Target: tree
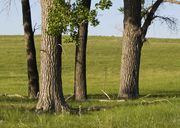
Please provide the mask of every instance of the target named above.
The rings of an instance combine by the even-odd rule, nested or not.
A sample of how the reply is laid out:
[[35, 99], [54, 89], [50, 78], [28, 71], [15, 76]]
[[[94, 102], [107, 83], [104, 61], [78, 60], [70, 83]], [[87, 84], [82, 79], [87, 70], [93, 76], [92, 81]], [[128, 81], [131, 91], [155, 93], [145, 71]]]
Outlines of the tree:
[[[78, 42], [76, 44], [75, 59], [75, 63], [74, 80], [74, 92], [75, 100], [83, 100], [87, 99], [87, 91], [86, 74], [86, 50], [87, 44], [88, 26], [88, 21], [81, 23], [78, 28]], [[90, 11], [91, 0], [83, 0], [82, 3], [83, 8], [88, 9], [86, 10]]]
[[141, 43], [141, 35], [139, 31], [141, 26], [141, 0], [124, 0], [124, 29], [122, 46], [122, 50], [121, 69], [121, 87], [119, 95], [120, 97], [127, 98], [138, 97], [139, 91], [138, 87], [139, 67], [140, 63], [140, 59]]
[[56, 111], [69, 110], [69, 107], [65, 101], [63, 94], [62, 86], [61, 69], [62, 64], [61, 63], [61, 55], [62, 51], [61, 44], [61, 33], [58, 35], [54, 36], [47, 33], [48, 29], [48, 17], [50, 9], [53, 5], [53, 0], [41, 0], [42, 20], [42, 33], [41, 52], [41, 87], [39, 99], [36, 108], [39, 112], [39, 110], [46, 111]]
[[28, 96], [31, 98], [37, 98], [37, 95], [39, 91], [39, 79], [37, 67], [36, 58], [36, 53], [34, 41], [34, 31], [32, 29], [31, 15], [31, 11], [30, 7], [29, 0], [21, 0], [22, 7], [23, 21], [24, 31], [24, 35], [26, 43], [27, 62], [27, 66], [28, 82]]
[[[86, 73], [86, 52], [87, 42], [88, 28], [88, 24], [89, 20], [91, 22], [93, 26], [95, 26], [99, 24], [99, 22], [96, 18], [97, 14], [97, 10], [95, 10], [91, 10], [90, 12], [91, 0], [79, 0], [81, 4], [76, 7], [82, 6], [81, 7], [85, 12], [83, 13], [89, 13], [89, 19], [85, 17], [81, 19], [80, 20], [78, 27], [78, 39], [76, 43], [75, 63], [74, 80], [74, 92], [75, 100], [81, 101], [87, 99], [87, 90]], [[111, 5], [112, 7], [112, 2], [109, 0], [101, 0], [95, 5], [97, 9], [99, 8], [103, 10], [105, 9], [109, 9]]]
[[66, 2], [62, 0], [54, 0], [54, 4], [55, 6], [51, 8], [51, 11], [49, 17], [49, 29], [48, 33], [51, 35], [56, 35], [59, 33], [66, 33], [64, 34], [70, 33], [70, 39], [66, 40], [67, 41], [74, 41], [76, 45], [75, 61], [74, 80], [74, 92], [75, 100], [84, 100], [87, 98], [86, 77], [86, 49], [87, 43], [88, 27], [88, 23], [91, 23], [92, 26], [96, 26], [100, 23], [99, 22], [96, 17], [97, 17], [97, 9], [99, 8], [103, 10], [105, 9], [109, 9], [112, 4], [113, 3], [109, 0], [99, 0], [99, 3], [96, 3], [96, 8], [92, 10], [90, 10], [91, 0], [76, 0], [75, 2], [71, 3], [70, 1]]
[[124, 14], [124, 28], [122, 46], [121, 70], [120, 80], [120, 84], [119, 97], [124, 98], [137, 98], [139, 95], [139, 76], [140, 62], [141, 52], [147, 31], [152, 22], [155, 18], [160, 18], [169, 22], [173, 24], [175, 22], [168, 17], [164, 17], [155, 15], [156, 12], [159, 6], [164, 2], [168, 2], [173, 3], [178, 2], [174, 0], [156, 0], [152, 5], [152, 6], [146, 8], [142, 8], [142, 5], [144, 5], [145, 0], [124, 0], [124, 10], [123, 8]]

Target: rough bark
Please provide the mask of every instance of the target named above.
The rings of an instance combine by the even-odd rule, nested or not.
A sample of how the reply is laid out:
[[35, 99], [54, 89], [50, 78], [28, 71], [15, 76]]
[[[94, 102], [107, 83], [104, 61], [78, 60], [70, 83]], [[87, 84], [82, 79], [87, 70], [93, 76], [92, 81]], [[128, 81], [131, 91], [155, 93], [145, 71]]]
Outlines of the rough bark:
[[37, 95], [39, 91], [39, 79], [37, 67], [36, 58], [36, 53], [34, 41], [34, 33], [32, 29], [31, 16], [31, 12], [30, 7], [29, 0], [21, 0], [22, 8], [23, 19], [24, 33], [26, 44], [27, 60], [27, 65], [28, 81], [28, 96], [31, 98], [37, 98]]
[[141, 34], [141, 0], [124, 0], [124, 29], [122, 47], [122, 53], [121, 66], [120, 85], [119, 97], [124, 98], [137, 98], [139, 94], [139, 71], [140, 65], [141, 49], [142, 45]]
[[41, 52], [41, 86], [39, 99], [36, 108], [37, 110], [46, 111], [56, 111], [54, 112], [65, 110], [69, 110], [69, 108], [66, 102], [65, 101], [63, 94], [62, 86], [61, 69], [62, 64], [61, 63], [61, 55], [62, 51], [61, 44], [61, 35], [59, 36], [53, 36], [47, 35], [47, 28], [48, 20], [47, 22], [48, 14], [49, 10], [52, 5], [53, 1], [54, 0], [41, 0], [42, 18], [42, 33]]
[[154, 17], [155, 13], [160, 5], [162, 5], [160, 4], [166, 1], [164, 0], [156, 0], [147, 14], [147, 16], [141, 28], [141, 0], [124, 0], [124, 29], [122, 47], [121, 71], [120, 84], [119, 97], [124, 98], [137, 98], [139, 95], [139, 73], [140, 65], [141, 51], [146, 34], [148, 29], [151, 24]]
[[[75, 62], [74, 81], [74, 92], [75, 100], [81, 101], [87, 99], [87, 91], [86, 74], [86, 51], [87, 43], [88, 27], [88, 22], [85, 22], [81, 24], [79, 28], [79, 40], [78, 44], [76, 44]], [[90, 10], [91, 0], [84, 0], [83, 6], [89, 10]]]

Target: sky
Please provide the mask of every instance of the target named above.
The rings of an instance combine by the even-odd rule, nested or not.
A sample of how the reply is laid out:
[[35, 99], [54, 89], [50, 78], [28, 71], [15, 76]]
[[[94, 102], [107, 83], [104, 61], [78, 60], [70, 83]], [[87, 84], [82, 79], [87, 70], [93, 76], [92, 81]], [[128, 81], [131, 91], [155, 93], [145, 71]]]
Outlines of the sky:
[[[89, 26], [89, 35], [113, 36], [122, 36], [123, 30], [123, 14], [118, 11], [118, 7], [119, 8], [123, 6], [123, 0], [111, 0], [113, 1], [113, 5], [110, 10], [103, 11], [99, 11], [98, 14], [98, 18], [101, 24], [96, 27], [93, 27]], [[176, 18], [176, 30], [173, 30], [169, 29], [166, 23], [162, 23], [162, 21], [157, 20], [153, 22], [153, 23], [150, 27], [147, 34], [147, 37], [164, 38], [180, 38], [180, 5], [170, 4], [162, 4], [157, 13], [158, 15], [172, 17]], [[14, 2], [12, 2], [9, 10], [0, 11], [0, 35], [21, 35], [23, 34], [23, 30], [21, 10], [21, 0], [11, 0]], [[33, 27], [36, 23], [36, 27], [41, 25], [41, 18], [40, 5], [39, 0], [30, 0], [32, 15], [32, 17]], [[0, 10], [6, 6], [2, 4], [4, 2], [0, 2]], [[39, 29], [37, 30], [36, 30], [35, 34], [40, 34], [41, 30]], [[97, 0], [92, 0], [92, 8], [93, 6]]]

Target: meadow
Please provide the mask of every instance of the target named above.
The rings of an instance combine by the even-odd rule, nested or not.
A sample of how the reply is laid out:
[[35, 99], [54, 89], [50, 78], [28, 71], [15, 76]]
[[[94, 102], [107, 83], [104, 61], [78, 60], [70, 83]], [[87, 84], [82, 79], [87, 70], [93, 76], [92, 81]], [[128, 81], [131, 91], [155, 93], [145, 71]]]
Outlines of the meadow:
[[[87, 59], [87, 74], [88, 96], [88, 100], [84, 102], [76, 102], [71, 99], [67, 101], [69, 105], [80, 110], [78, 115], [73, 115], [66, 113], [42, 113], [40, 114], [35, 112], [36, 100], [27, 99], [27, 84], [26, 61], [26, 45], [23, 36], [0, 36], [0, 128], [54, 128], [58, 127], [65, 128], [180, 128], [180, 61], [180, 39], [148, 39], [143, 48], [142, 53], [140, 76], [140, 98], [135, 100], [130, 100], [119, 102], [116, 100], [119, 89], [119, 85], [121, 50], [121, 38], [117, 37], [90, 36], [88, 40]], [[63, 70], [62, 74], [63, 80], [63, 90], [66, 97], [73, 95], [73, 89], [74, 49], [74, 43], [63, 44]], [[38, 68], [39, 68], [40, 56], [40, 38], [38, 35], [35, 39], [37, 51]], [[99, 99], [107, 99], [102, 90], [108, 94], [113, 101], [109, 102], [103, 102]], [[13, 96], [17, 94], [24, 97]]]

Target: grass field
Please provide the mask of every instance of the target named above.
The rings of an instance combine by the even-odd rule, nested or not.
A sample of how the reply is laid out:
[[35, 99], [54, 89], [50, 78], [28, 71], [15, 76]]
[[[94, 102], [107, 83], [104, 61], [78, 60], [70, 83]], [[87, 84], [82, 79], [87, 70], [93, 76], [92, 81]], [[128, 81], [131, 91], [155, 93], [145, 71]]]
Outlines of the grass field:
[[[180, 108], [179, 110], [180, 103], [180, 39], [149, 39], [144, 45], [142, 52], [142, 56], [140, 76], [140, 90], [141, 98], [134, 100], [130, 100], [123, 102], [101, 102], [96, 99], [107, 99], [101, 90], [104, 90], [112, 99], [116, 99], [119, 88], [119, 76], [121, 52], [121, 39], [116, 37], [89, 37], [87, 55], [87, 72], [88, 94], [89, 100], [85, 102], [77, 102], [69, 100], [68, 102], [72, 107], [77, 108], [88, 109], [88, 107], [93, 108], [98, 108], [97, 110], [85, 112], [79, 112], [79, 115], [70, 115], [66, 113], [60, 114], [40, 114], [33, 112], [37, 101], [34, 101], [27, 98], [8, 97], [7, 94], [18, 94], [26, 97], [27, 95], [26, 55], [25, 44], [22, 36], [0, 36], [0, 128], [53, 128], [57, 127], [68, 128], [134, 128], [180, 128]], [[66, 96], [73, 94], [73, 80], [74, 58], [74, 44], [63, 44], [63, 89]], [[39, 65], [40, 42], [40, 38], [36, 36], [36, 41], [38, 65]]]

